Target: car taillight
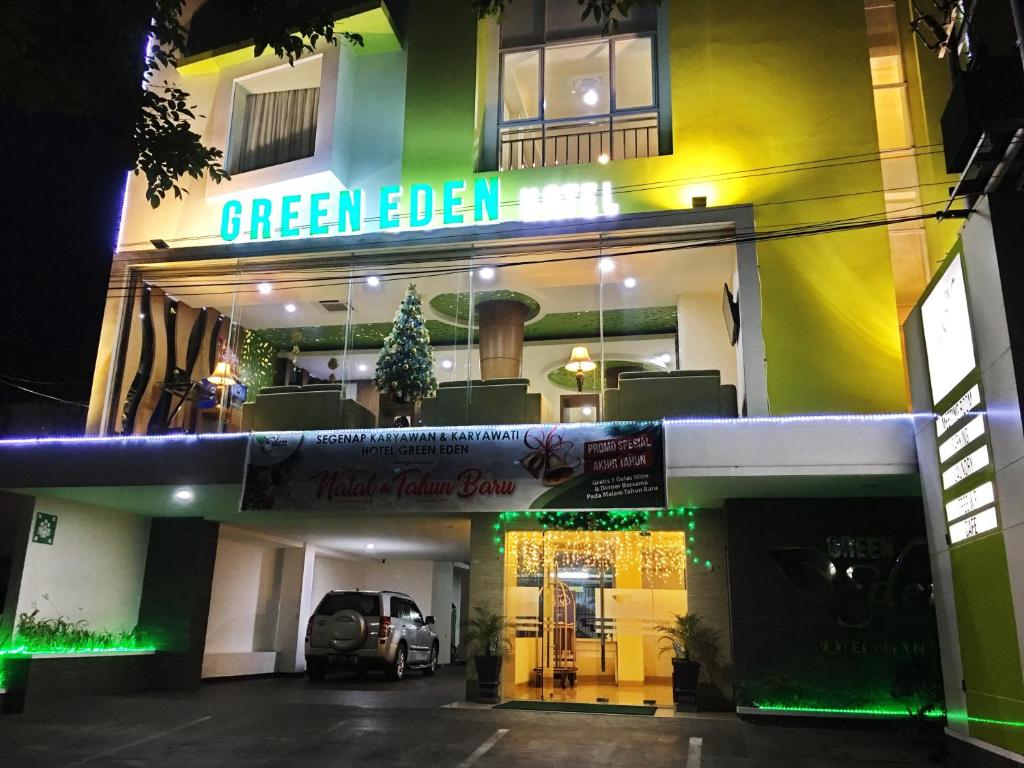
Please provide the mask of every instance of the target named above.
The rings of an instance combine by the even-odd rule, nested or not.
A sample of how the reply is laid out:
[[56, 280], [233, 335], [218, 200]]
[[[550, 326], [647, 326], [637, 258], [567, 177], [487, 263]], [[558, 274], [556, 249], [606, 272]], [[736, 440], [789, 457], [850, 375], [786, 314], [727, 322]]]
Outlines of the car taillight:
[[311, 638], [312, 628], [315, 615], [311, 615], [307, 623], [305, 639], [308, 641]]
[[391, 627], [391, 618], [386, 616], [381, 616], [379, 623], [379, 642], [384, 643], [390, 635]]

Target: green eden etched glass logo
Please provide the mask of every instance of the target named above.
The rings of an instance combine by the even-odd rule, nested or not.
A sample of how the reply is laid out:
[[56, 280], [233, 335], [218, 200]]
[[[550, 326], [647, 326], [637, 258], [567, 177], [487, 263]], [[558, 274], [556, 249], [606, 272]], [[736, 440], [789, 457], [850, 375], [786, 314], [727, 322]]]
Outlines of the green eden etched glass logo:
[[57, 522], [57, 516], [39, 512], [36, 516], [33, 532], [33, 542], [42, 544], [51, 545], [54, 543], [54, 539]]

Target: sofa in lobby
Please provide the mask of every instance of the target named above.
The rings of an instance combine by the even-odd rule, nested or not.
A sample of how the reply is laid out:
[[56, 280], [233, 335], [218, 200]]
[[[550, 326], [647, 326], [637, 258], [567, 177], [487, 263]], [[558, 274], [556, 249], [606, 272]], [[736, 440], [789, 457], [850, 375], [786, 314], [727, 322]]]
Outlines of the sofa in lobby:
[[620, 374], [617, 388], [605, 389], [604, 420], [651, 420], [676, 417], [710, 417], [735, 418], [738, 414], [736, 385], [722, 385], [719, 370], [694, 370], [690, 371], [635, 371]]
[[254, 431], [324, 430], [337, 429], [361, 429], [376, 427], [376, 417], [371, 411], [356, 401], [344, 397], [344, 385], [339, 383], [323, 383], [323, 384], [275, 386], [261, 389], [254, 400], [243, 405], [243, 430]]
[[498, 379], [443, 382], [439, 384], [436, 397], [425, 399], [421, 403], [420, 424], [426, 426], [451, 426], [543, 423], [547, 416], [547, 403], [541, 394], [529, 392], [529, 380], [520, 378], [502, 378]]

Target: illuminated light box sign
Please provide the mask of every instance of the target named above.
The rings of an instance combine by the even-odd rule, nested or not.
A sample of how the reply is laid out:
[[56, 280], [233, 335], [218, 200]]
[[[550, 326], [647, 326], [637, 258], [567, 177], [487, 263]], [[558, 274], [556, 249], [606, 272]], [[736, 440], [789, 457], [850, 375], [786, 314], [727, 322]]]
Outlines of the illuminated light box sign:
[[946, 504], [947, 521], [952, 521], [995, 503], [995, 491], [993, 482], [988, 481], [951, 501]]
[[921, 313], [932, 401], [936, 411], [936, 448], [950, 545], [962, 543], [976, 536], [999, 528], [992, 468], [993, 461], [984, 401], [974, 344], [962, 245], [959, 241], [921, 304]]
[[983, 533], [994, 530], [999, 526], [995, 508], [990, 508], [949, 526], [949, 535], [951, 544], [956, 544]]
[[[494, 176], [467, 181], [447, 180], [439, 187], [417, 183], [405, 188], [398, 185], [384, 185], [378, 188], [374, 201], [378, 212], [373, 229], [380, 231], [402, 231], [514, 221], [553, 221], [617, 216], [620, 210], [610, 181], [553, 184], [542, 187], [525, 187], [520, 190], [517, 209], [506, 215], [502, 209], [500, 179]], [[220, 237], [224, 242], [266, 240], [356, 234], [367, 230], [369, 199], [364, 189], [340, 189], [286, 194], [279, 197], [256, 197], [223, 202], [220, 219]]]

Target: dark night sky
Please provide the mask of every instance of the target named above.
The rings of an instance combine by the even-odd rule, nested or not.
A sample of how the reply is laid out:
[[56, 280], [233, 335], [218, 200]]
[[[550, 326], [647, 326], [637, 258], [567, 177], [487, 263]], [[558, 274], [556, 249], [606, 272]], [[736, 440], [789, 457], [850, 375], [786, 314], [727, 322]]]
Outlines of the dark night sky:
[[[79, 401], [86, 401], [94, 362], [125, 172], [114, 131], [100, 119], [81, 119], [47, 113], [25, 114], [0, 107], [0, 137], [4, 148], [0, 179], [3, 219], [3, 278], [0, 294], [0, 374], [56, 382], [80, 382], [83, 386], [59, 387], [28, 386]], [[37, 399], [0, 384], [0, 400], [32, 400]]]

